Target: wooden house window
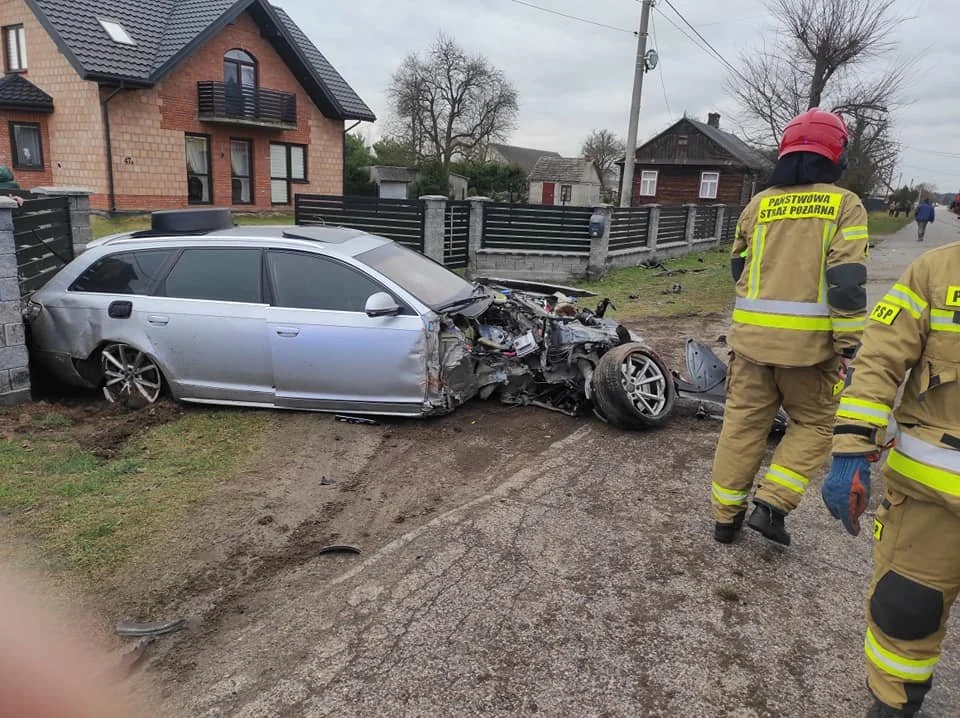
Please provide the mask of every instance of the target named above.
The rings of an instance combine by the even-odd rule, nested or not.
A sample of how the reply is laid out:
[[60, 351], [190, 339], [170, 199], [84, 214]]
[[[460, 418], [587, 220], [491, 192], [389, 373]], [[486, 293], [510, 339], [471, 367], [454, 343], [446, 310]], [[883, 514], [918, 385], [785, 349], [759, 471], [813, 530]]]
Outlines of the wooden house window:
[[640, 177], [640, 183], [639, 196], [655, 196], [657, 192], [658, 176], [658, 171], [642, 171]]
[[700, 190], [699, 195], [700, 199], [716, 199], [718, 194], [719, 172], [701, 172]]

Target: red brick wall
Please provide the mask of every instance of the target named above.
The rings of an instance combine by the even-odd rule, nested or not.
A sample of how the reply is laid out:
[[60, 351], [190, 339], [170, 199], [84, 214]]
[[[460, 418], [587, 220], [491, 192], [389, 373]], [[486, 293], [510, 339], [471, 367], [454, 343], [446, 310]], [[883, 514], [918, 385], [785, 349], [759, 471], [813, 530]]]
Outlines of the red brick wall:
[[[740, 205], [745, 181], [749, 184], [749, 175], [741, 171], [734, 171], [717, 168], [704, 168], [665, 166], [646, 166], [638, 164], [636, 168], [633, 205], [656, 203], [666, 205], [695, 204], [713, 204], [720, 203], [734, 205]], [[720, 176], [716, 199], [699, 199], [701, 175], [702, 171], [720, 171]], [[654, 170], [659, 171], [656, 196], [639, 195], [643, 170]]]
[[[276, 210], [270, 199], [269, 146], [272, 141], [309, 145], [307, 156], [307, 184], [292, 184], [291, 195], [298, 192], [337, 194], [342, 192], [343, 133], [344, 123], [323, 116], [250, 16], [244, 14], [193, 54], [155, 88], [121, 93], [110, 104], [114, 167], [118, 210], [129, 210], [187, 206], [187, 197], [184, 133], [210, 134], [213, 186], [213, 204], [229, 207], [232, 201], [229, 143], [231, 138], [252, 140], [255, 205], [238, 205], [238, 209]], [[223, 54], [234, 48], [246, 50], [258, 61], [258, 86], [297, 94], [298, 128], [286, 131], [201, 122], [197, 118], [197, 81], [223, 81]]]
[[[49, 186], [53, 185], [52, 161], [51, 157], [52, 151], [48, 128], [48, 115], [42, 114], [7, 111], [0, 111], [0, 165], [4, 165], [10, 168], [14, 174], [15, 181], [19, 183], [23, 189], [31, 189], [41, 186]], [[12, 157], [13, 152], [10, 122], [19, 122], [39, 124], [41, 128], [41, 147], [43, 155], [43, 169], [37, 170], [15, 168]]]

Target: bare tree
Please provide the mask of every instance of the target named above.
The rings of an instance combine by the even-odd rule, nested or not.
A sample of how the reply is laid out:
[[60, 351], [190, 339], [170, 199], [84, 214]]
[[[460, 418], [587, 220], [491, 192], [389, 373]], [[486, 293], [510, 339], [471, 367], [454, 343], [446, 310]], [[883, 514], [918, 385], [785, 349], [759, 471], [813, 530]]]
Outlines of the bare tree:
[[606, 183], [605, 175], [625, 153], [625, 143], [614, 133], [605, 129], [592, 131], [583, 144], [581, 151], [583, 158], [592, 161], [597, 168], [601, 181], [601, 185], [604, 191], [610, 190]]
[[393, 76], [388, 91], [392, 113], [392, 128], [395, 135], [405, 138], [417, 159], [438, 159], [446, 172], [454, 159], [482, 156], [489, 142], [505, 139], [514, 127], [518, 110], [517, 92], [501, 71], [481, 55], [469, 56], [453, 39], [441, 34], [423, 57], [417, 54], [408, 55]]
[[843, 115], [852, 136], [848, 153], [850, 167], [841, 183], [862, 196], [890, 183], [892, 172], [899, 156], [899, 147], [892, 136], [890, 112], [899, 103], [908, 68], [902, 63], [886, 70], [877, 69], [877, 61], [896, 52], [895, 30], [903, 18], [895, 14], [895, 0], [768, 0], [768, 6], [777, 22], [781, 39], [775, 47], [764, 46], [759, 52], [744, 53], [740, 70], [730, 82], [730, 88], [758, 133], [758, 144], [775, 148], [787, 123], [806, 108], [821, 107]]

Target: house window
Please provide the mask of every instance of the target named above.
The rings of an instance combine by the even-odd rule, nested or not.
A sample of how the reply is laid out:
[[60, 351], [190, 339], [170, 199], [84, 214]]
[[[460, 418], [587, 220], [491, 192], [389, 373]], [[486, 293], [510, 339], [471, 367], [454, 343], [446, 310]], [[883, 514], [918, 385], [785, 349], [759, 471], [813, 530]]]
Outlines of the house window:
[[253, 204], [252, 169], [252, 142], [248, 140], [230, 140], [232, 204]]
[[188, 194], [188, 201], [192, 204], [210, 204], [212, 199], [210, 140], [207, 135], [186, 135], [186, 163]]
[[572, 185], [561, 185], [561, 203], [564, 204], [570, 203], [572, 199]]
[[26, 50], [25, 31], [22, 25], [8, 26], [3, 28], [3, 33], [5, 57], [5, 68], [6, 72], [21, 72], [27, 70], [27, 59]]
[[657, 192], [658, 176], [658, 171], [642, 171], [640, 178], [640, 185], [639, 196], [655, 196]]
[[119, 44], [128, 45], [132, 46], [136, 44], [123, 25], [117, 22], [98, 18], [99, 22], [112, 41]]
[[699, 197], [702, 199], [717, 199], [718, 187], [720, 174], [717, 172], [702, 172], [701, 176]]
[[9, 126], [12, 148], [13, 164], [15, 169], [39, 170], [44, 168], [40, 125], [33, 123], [19, 123], [11, 122]]
[[688, 157], [689, 135], [682, 134], [676, 136], [676, 155], [678, 159], [685, 159]]
[[291, 200], [291, 183], [307, 183], [306, 147], [301, 145], [282, 144], [274, 143], [270, 147], [271, 193], [271, 200], [273, 204], [289, 204]]

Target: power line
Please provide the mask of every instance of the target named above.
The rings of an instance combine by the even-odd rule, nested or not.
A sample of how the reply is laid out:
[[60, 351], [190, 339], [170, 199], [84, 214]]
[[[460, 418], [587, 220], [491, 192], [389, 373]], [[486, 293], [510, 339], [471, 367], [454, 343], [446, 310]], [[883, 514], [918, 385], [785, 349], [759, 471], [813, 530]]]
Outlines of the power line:
[[679, 10], [675, 6], [670, 0], [664, 0], [667, 4], [686, 26], [690, 28], [694, 33], [719, 60], [732, 72], [737, 75], [742, 79], [746, 80], [740, 72], [706, 39], [697, 28], [693, 26]]
[[908, 145], [901, 145], [902, 148], [918, 152], [954, 159], [960, 159], [960, 154], [928, 149], [919, 148]]
[[636, 35], [635, 31], [626, 29], [568, 14], [563, 12], [533, 4], [524, 0], [511, 0], [512, 2], [537, 10], [565, 18], [571, 20], [611, 30]]
[[[671, 110], [665, 85], [662, 62], [658, 62], [658, 67], [661, 87], [662, 87], [665, 105], [672, 123], [673, 119], [673, 114]], [[659, 45], [657, 37], [654, 18], [651, 15], [651, 25], [655, 47], [659, 49]]]
[[716, 56], [698, 42], [688, 33], [681, 27], [669, 16], [664, 13], [657, 7], [653, 8], [671, 25], [680, 33], [692, 44], [713, 59], [716, 60]]

